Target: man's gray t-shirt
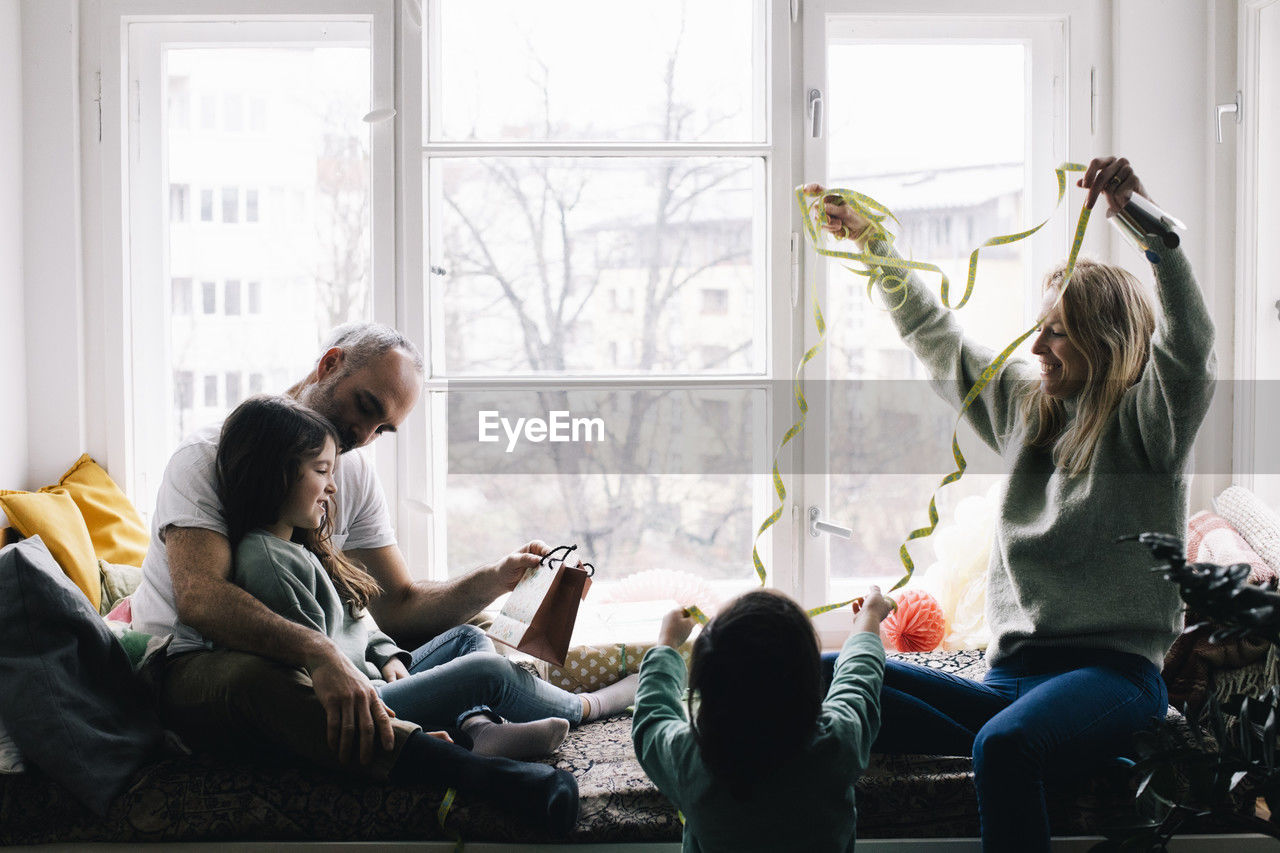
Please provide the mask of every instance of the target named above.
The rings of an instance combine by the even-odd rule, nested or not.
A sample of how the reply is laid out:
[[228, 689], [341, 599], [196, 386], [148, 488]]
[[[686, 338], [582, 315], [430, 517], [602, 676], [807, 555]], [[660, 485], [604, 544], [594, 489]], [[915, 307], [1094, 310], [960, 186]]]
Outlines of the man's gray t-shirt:
[[[143, 580], [132, 599], [133, 629], [152, 634], [174, 634], [169, 654], [212, 648], [210, 643], [178, 618], [164, 537], [167, 527], [205, 528], [225, 536], [227, 532], [216, 490], [216, 453], [221, 424], [198, 429], [177, 448], [166, 467], [151, 522], [151, 540], [143, 566]], [[337, 550], [378, 548], [396, 544], [386, 500], [371, 461], [359, 450], [341, 455], [336, 474], [338, 507], [331, 541]]]

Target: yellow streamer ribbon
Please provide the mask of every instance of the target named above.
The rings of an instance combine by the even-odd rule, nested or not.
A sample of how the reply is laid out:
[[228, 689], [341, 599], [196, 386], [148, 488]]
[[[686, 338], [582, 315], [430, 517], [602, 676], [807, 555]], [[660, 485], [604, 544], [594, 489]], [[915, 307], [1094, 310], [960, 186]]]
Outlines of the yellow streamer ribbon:
[[[834, 196], [852, 207], [872, 223], [862, 238], [893, 243], [893, 237], [884, 224], [886, 220], [898, 221], [889, 208], [870, 197], [852, 190], [836, 188], [827, 190], [810, 201], [801, 187], [796, 189], [796, 198], [808, 237], [818, 255], [863, 264], [862, 268], [845, 265], [852, 273], [868, 276], [868, 294], [878, 285], [885, 295], [900, 293], [905, 300], [906, 276], [912, 270], [937, 273], [941, 280], [940, 293], [943, 306], [954, 311], [968, 303], [974, 289], [980, 252], [983, 248], [1005, 245], [1024, 239], [1040, 230], [1052, 217], [1047, 218], [1031, 229], [989, 239], [971, 253], [965, 290], [955, 307], [949, 303], [949, 280], [942, 268], [930, 263], [879, 255], [869, 251], [850, 252], [824, 248], [820, 229], [830, 221], [825, 209], [825, 199]], [[915, 567], [907, 548], [910, 542], [931, 535], [940, 523], [935, 501], [938, 490], [963, 478], [967, 463], [958, 443], [959, 426], [968, 410], [1018, 347], [1039, 328], [1038, 322], [1007, 346], [983, 370], [963, 401], [952, 436], [952, 454], [957, 468], [944, 477], [931, 496], [928, 509], [930, 524], [912, 531], [899, 548], [899, 556], [906, 573], [889, 591], [896, 590], [910, 581]], [[798, 363], [793, 385], [800, 416], [787, 432], [779, 446], [778, 453], [804, 428], [808, 407], [803, 394], [802, 372], [805, 366], [825, 344], [825, 329], [815, 284], [812, 290], [812, 301], [819, 339]], [[1083, 240], [1090, 212], [1086, 206], [1082, 207], [1059, 293], [1059, 299], [1070, 281]], [[759, 528], [756, 539], [781, 517], [786, 491], [779, 474], [775, 455], [773, 473], [775, 488], [780, 504]], [[1067, 172], [1085, 172], [1085, 165], [1064, 163], [1055, 169], [1059, 191], [1054, 210], [1060, 206], [1067, 190]], [[849, 605], [858, 599], [825, 605], [809, 611], [812, 616]], [[753, 544], [753, 560], [762, 585], [766, 579], [765, 569]], [[902, 299], [890, 309], [900, 307]]]
[[693, 605], [691, 605], [685, 608], [685, 613], [700, 624], [705, 626], [709, 621], [709, 619], [701, 609]]
[[815, 281], [811, 289], [811, 299], [814, 318], [819, 334], [819, 341], [804, 353], [797, 366], [793, 378], [793, 397], [801, 414], [785, 433], [774, 455], [772, 467], [772, 480], [778, 504], [775, 510], [762, 522], [753, 541], [752, 560], [761, 586], [766, 586], [767, 573], [758, 551], [758, 541], [765, 531], [780, 519], [785, 509], [786, 488], [779, 469], [779, 459], [784, 449], [804, 428], [807, 419], [808, 405], [803, 392], [802, 374], [805, 367], [825, 345], [825, 324], [817, 294]]
[[454, 853], [462, 853], [465, 844], [459, 832], [449, 830], [446, 826], [446, 821], [457, 795], [457, 788], [450, 787], [446, 791], [437, 812], [437, 820], [441, 830], [455, 842]]

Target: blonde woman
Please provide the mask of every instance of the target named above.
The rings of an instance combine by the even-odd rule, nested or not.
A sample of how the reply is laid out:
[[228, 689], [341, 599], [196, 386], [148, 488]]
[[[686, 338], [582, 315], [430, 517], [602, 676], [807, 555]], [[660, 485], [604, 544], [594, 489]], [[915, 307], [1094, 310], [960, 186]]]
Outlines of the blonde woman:
[[[1048, 851], [1050, 835], [1044, 795], [1045, 784], [1085, 776], [1128, 749], [1133, 733], [1166, 714], [1167, 693], [1159, 671], [1165, 653], [1182, 628], [1177, 588], [1149, 571], [1146, 553], [1116, 546], [1116, 537], [1148, 530], [1181, 532], [1186, 521], [1186, 470], [1193, 441], [1210, 403], [1214, 368], [1212, 324], [1187, 260], [1179, 250], [1163, 250], [1154, 264], [1160, 310], [1136, 278], [1119, 267], [1081, 260], [1064, 289], [1062, 268], [1046, 276], [1040, 328], [1031, 349], [1039, 365], [1011, 358], [965, 415], [980, 437], [1003, 456], [1008, 474], [989, 566], [987, 617], [992, 635], [988, 674], [981, 683], [893, 660], [886, 667], [877, 751], [973, 755], [984, 851]], [[890, 314], [902, 338], [931, 373], [936, 391], [957, 407], [995, 353], [967, 339], [952, 312], [944, 310], [916, 277], [908, 277], [901, 306]], [[1087, 188], [1089, 207], [1104, 193], [1113, 213], [1144, 189], [1127, 159], [1093, 159], [1078, 185]], [[845, 205], [827, 201], [828, 229], [884, 256], [894, 253], [870, 222]]]

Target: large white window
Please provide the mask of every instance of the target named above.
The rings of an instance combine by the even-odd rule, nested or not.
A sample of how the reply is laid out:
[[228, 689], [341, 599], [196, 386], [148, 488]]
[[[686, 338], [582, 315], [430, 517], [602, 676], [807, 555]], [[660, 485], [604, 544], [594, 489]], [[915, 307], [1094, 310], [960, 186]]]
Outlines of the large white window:
[[[786, 81], [770, 74], [777, 27], [787, 28], [780, 9], [762, 0], [669, 0], [639, 5], [564, 0], [484, 3], [439, 0], [429, 3], [425, 32], [423, 201], [427, 232], [430, 443], [433, 566], [459, 573], [534, 536], [580, 545], [606, 584], [647, 569], [677, 570], [727, 588], [750, 584], [751, 535], [767, 509], [770, 384], [787, 355], [776, 347], [775, 322], [771, 262], [782, 262], [769, 238], [779, 218], [773, 206], [791, 179], [770, 120]], [[522, 418], [548, 422], [548, 435], [526, 429], [515, 439], [499, 424]], [[563, 442], [556, 442], [555, 417], [564, 417]], [[484, 440], [486, 416], [498, 441]]]
[[[771, 582], [814, 606], [898, 576], [897, 543], [922, 522], [930, 491], [949, 469], [952, 414], [935, 399], [883, 313], [845, 270], [817, 261], [802, 241], [791, 188], [812, 179], [869, 192], [900, 214], [902, 250], [945, 267], [959, 296], [969, 249], [991, 236], [1027, 228], [1051, 212], [1054, 164], [1107, 149], [1095, 135], [1089, 72], [1100, 26], [1093, 0], [970, 2], [960, 16], [946, 0], [801, 0], [796, 11], [784, 0], [660, 0], [640, 6], [583, 0], [428, 0], [423, 3], [281, 0], [231, 21], [184, 0], [185, 20], [127, 19], [126, 179], [130, 410], [123, 416], [138, 503], [144, 507], [178, 437], [256, 391], [282, 391], [308, 371], [324, 331], [348, 319], [373, 318], [402, 328], [428, 357], [427, 394], [398, 437], [379, 442], [378, 463], [414, 573], [438, 578], [465, 571], [534, 537], [579, 545], [606, 586], [649, 568], [681, 571], [722, 594], [756, 583], [750, 556], [756, 529], [776, 507], [770, 470], [777, 442], [797, 416], [790, 380], [801, 355], [816, 342], [807, 295], [812, 276], [827, 316], [828, 346], [807, 368], [808, 427], [779, 458], [788, 504], [760, 548]], [[1065, 211], [1034, 240], [984, 252], [977, 294], [961, 317], [977, 337], [1001, 345], [1030, 324], [1041, 274], [1064, 253], [1074, 211]], [[998, 473], [977, 440], [961, 433], [972, 473], [940, 497], [945, 517], [961, 496], [986, 490]], [[810, 535], [810, 512], [855, 530], [849, 543]], [[912, 550], [921, 571], [932, 561], [932, 541]]]
[[[310, 371], [324, 333], [345, 321], [373, 319], [377, 297], [391, 316], [395, 290], [389, 273], [376, 295], [377, 269], [392, 269], [392, 130], [364, 120], [379, 102], [390, 102], [391, 16], [355, 14], [322, 19], [264, 15], [238, 20], [136, 21], [127, 27], [130, 110], [139, 120], [130, 124], [128, 251], [131, 318], [134, 493], [139, 506], [149, 511], [164, 464], [179, 440], [198, 426], [217, 421], [253, 390], [283, 391]], [[292, 203], [288, 211], [260, 218], [260, 189], [266, 187]], [[186, 213], [191, 187], [199, 200], [198, 217]], [[191, 122], [188, 113], [191, 102], [199, 104], [199, 122]], [[190, 391], [195, 376], [202, 376], [199, 394]]]
[[[821, 102], [821, 116], [806, 127], [805, 170], [832, 185], [856, 189], [887, 205], [898, 216], [896, 247], [904, 256], [938, 265], [949, 275], [953, 305], [964, 292], [970, 251], [990, 237], [1024, 231], [1052, 212], [1057, 188], [1052, 169], [1067, 158], [1066, 22], [1054, 18], [940, 14], [927, 3], [888, 15], [857, 2], [830, 2], [807, 23], [804, 91]], [[853, 275], [839, 263], [822, 263], [816, 272], [826, 311], [829, 344], [811, 374], [823, 379], [815, 410], [819, 427], [806, 434], [805, 459], [816, 460], [805, 497], [811, 512], [855, 531], [850, 538], [805, 536], [806, 580], [832, 600], [857, 596], [869, 581], [893, 584], [903, 573], [897, 549], [912, 530], [929, 526], [928, 501], [942, 479], [956, 468], [949, 445], [957, 414], [933, 392], [925, 370], [899, 339], [886, 304], [869, 300], [864, 279]], [[998, 351], [1035, 321], [1041, 276], [1064, 253], [1074, 211], [1066, 209], [1029, 241], [983, 250], [975, 294], [958, 315], [968, 333]], [[1001, 480], [999, 459], [964, 425], [958, 437], [969, 466], [961, 481], [938, 492], [938, 506], [944, 524], [954, 525], [958, 505], [966, 498], [985, 501]], [[909, 546], [918, 577], [938, 558], [934, 547], [945, 535]], [[977, 504], [964, 509], [966, 524], [983, 515]], [[922, 279], [938, 294], [939, 276], [923, 273]]]

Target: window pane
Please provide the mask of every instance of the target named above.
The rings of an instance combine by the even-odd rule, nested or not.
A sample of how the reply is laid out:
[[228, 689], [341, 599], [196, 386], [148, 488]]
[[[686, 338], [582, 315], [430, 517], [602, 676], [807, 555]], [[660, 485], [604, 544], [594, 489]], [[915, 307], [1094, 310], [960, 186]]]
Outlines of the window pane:
[[243, 396], [241, 389], [241, 373], [232, 371], [228, 373], [225, 378], [226, 388], [226, 404], [229, 409], [239, 403]]
[[[196, 392], [200, 408], [178, 405], [169, 414], [167, 437], [174, 443], [193, 428], [225, 414], [248, 390], [277, 392], [308, 372], [324, 333], [342, 322], [371, 319], [369, 179], [369, 130], [362, 118], [370, 109], [370, 51], [357, 40], [341, 48], [299, 43], [164, 48], [169, 80], [184, 79], [200, 111], [199, 129], [174, 125], [166, 128], [168, 182], [198, 187], [201, 221], [256, 222], [254, 229], [171, 228], [168, 249], [170, 275], [199, 282], [197, 315], [168, 328], [171, 370], [206, 377]], [[260, 215], [261, 189], [267, 187], [291, 204], [287, 212], [266, 220]], [[260, 283], [269, 279], [279, 296], [266, 304]], [[175, 390], [175, 405], [187, 399]]]
[[495, 541], [526, 541], [532, 529], [580, 546], [586, 559], [603, 568], [597, 582], [614, 581], [643, 569], [662, 568], [686, 571], [711, 580], [753, 581], [748, 561], [753, 533], [752, 476], [768, 465], [768, 453], [760, 439], [765, 397], [763, 389], [636, 390], [576, 389], [565, 391], [438, 391], [437, 405], [447, 396], [449, 447], [444, 505], [447, 511], [449, 568], [459, 573], [485, 560]]
[[[216, 99], [211, 95], [202, 95], [201, 100], [201, 130], [211, 131], [216, 129]], [[175, 127], [181, 127], [181, 125], [172, 125]], [[169, 79], [173, 79], [173, 74]]]
[[187, 127], [190, 121], [190, 99], [189, 82], [186, 78], [174, 77], [169, 81], [167, 106], [168, 112], [167, 120], [171, 127]]
[[190, 188], [185, 185], [171, 184], [169, 205], [170, 209], [170, 222], [185, 222], [188, 218], [188, 212]]
[[636, 4], [604, 3], [597, 0], [496, 0], [482, 4], [467, 0], [438, 0], [440, 30], [433, 47], [438, 54], [438, 73], [428, 81], [441, 94], [432, 98], [434, 137], [453, 139], [514, 139], [764, 141], [764, 98], [756, 87], [765, 75], [751, 73], [758, 52], [752, 39], [762, 26], [762, 4], [754, 0], [657, 0]]
[[171, 311], [176, 316], [183, 316], [190, 315], [193, 309], [192, 298], [192, 282], [190, 278], [176, 278], [171, 280]]
[[234, 223], [238, 221], [239, 217], [239, 192], [237, 188], [231, 187], [222, 189], [221, 197], [222, 201], [222, 217], [221, 221], [225, 223]]
[[[854, 188], [886, 204], [901, 221], [897, 246], [903, 255], [941, 265], [950, 278], [953, 305], [964, 291], [969, 251], [988, 238], [1030, 227], [1024, 209], [1026, 47], [1020, 44], [845, 44], [830, 44], [830, 185]], [[833, 262], [828, 269], [828, 345], [831, 385], [830, 477], [832, 520], [856, 529], [852, 540], [831, 539], [831, 575], [834, 580], [897, 573], [897, 548], [912, 530], [928, 526], [927, 506], [933, 490], [954, 467], [949, 445], [956, 412], [933, 393], [924, 370], [900, 340], [884, 307], [870, 304], [864, 281]], [[1028, 243], [983, 250], [976, 291], [959, 318], [972, 337], [1000, 349], [1022, 329]], [[962, 481], [939, 492], [939, 509], [946, 520], [962, 497], [984, 493], [998, 477], [999, 460], [966, 430], [959, 441], [971, 466]], [[895, 95], [888, 102], [853, 82], [863, 68], [895, 68]], [[911, 550], [918, 569], [924, 570], [934, 558], [931, 538]], [[863, 117], [868, 109], [877, 111], [877, 132], [867, 134]], [[924, 276], [936, 295], [938, 276]], [[938, 129], [946, 128], [946, 145], [938, 145]]]
[[266, 100], [260, 97], [254, 97], [250, 99], [250, 117], [249, 128], [251, 131], [260, 133], [266, 131]]
[[[752, 158], [613, 158], [449, 159], [434, 162], [431, 179], [441, 195], [430, 214], [441, 222], [441, 242], [432, 255], [445, 270], [443, 293], [445, 360], [436, 373], [598, 373], [609, 368], [610, 344], [617, 343], [622, 372], [677, 373], [702, 369], [693, 347], [698, 344], [723, 346], [726, 356], [712, 372], [758, 372], [763, 369], [764, 345], [755, 332], [763, 305], [763, 161]], [[704, 290], [723, 292], [711, 301], [724, 312], [702, 317]], [[498, 213], [504, 226], [492, 227]]]
[[239, 93], [229, 93], [224, 96], [224, 130], [231, 132], [240, 132], [243, 128], [243, 101]]
[[180, 410], [190, 410], [194, 404], [194, 375], [189, 371], [175, 371], [174, 376], [174, 407]]
[[224, 313], [228, 316], [237, 316], [241, 314], [241, 282], [234, 280], [229, 280], [225, 283], [224, 300]]

